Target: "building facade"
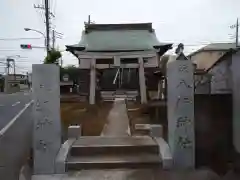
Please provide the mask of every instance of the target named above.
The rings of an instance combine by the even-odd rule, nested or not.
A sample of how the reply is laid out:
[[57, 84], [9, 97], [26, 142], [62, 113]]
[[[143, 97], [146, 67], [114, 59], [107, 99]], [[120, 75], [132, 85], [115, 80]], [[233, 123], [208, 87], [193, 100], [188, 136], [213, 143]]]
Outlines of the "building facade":
[[231, 94], [232, 92], [232, 57], [236, 50], [235, 45], [236, 44], [228, 43], [214, 43], [216, 44], [211, 44], [189, 55], [189, 57], [196, 65], [198, 70], [205, 72], [200, 75], [196, 75], [195, 77], [196, 93], [199, 94]]
[[151, 23], [143, 23], [139, 24], [86, 24], [82, 36], [80, 43], [76, 45], [67, 46], [67, 50], [74, 54], [79, 60], [79, 69], [81, 69], [81, 78], [79, 84], [81, 93], [88, 95], [90, 104], [95, 104], [96, 98], [97, 97], [103, 98], [103, 95], [107, 93], [117, 94], [118, 93], [127, 95], [131, 94], [137, 97], [139, 96], [142, 104], [147, 102], [147, 94], [148, 90], [157, 90], [157, 83], [150, 83], [154, 81], [154, 73], [159, 67], [159, 58], [168, 50], [172, 47], [172, 44], [160, 43], [156, 37], [154, 30]]

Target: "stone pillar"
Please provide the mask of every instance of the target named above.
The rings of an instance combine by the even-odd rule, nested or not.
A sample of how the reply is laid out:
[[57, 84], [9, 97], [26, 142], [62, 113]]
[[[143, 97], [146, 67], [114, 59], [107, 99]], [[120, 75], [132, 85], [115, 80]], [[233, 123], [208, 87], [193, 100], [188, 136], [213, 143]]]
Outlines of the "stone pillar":
[[77, 139], [80, 135], [81, 137], [82, 132], [81, 134], [82, 129], [81, 131], [81, 125], [71, 125], [73, 126], [69, 126], [68, 129], [68, 139]]
[[59, 66], [52, 64], [39, 64], [37, 65], [33, 65], [33, 78], [32, 82], [33, 88], [34, 112], [34, 126], [33, 132], [34, 136], [33, 140], [34, 158], [34, 174], [54, 174], [55, 159], [59, 150], [61, 146], [61, 130], [60, 107], [60, 77]]
[[147, 103], [146, 87], [145, 73], [144, 70], [144, 62], [142, 57], [139, 57], [139, 79], [140, 89], [141, 103], [143, 104]]
[[96, 104], [95, 103], [96, 86], [96, 59], [92, 58], [91, 60], [90, 67], [90, 92], [89, 103], [92, 105]]
[[168, 117], [168, 140], [173, 157], [174, 161], [174, 167], [186, 169], [187, 168], [194, 168], [195, 164], [195, 147], [194, 124], [194, 70], [192, 62], [187, 59], [182, 53], [181, 55], [176, 58], [175, 56], [171, 56], [172, 60], [169, 61], [167, 68], [167, 95]]
[[114, 56], [114, 67], [120, 67], [121, 63], [120, 61], [120, 57], [118, 56]]
[[239, 154], [240, 152], [240, 92], [240, 73], [239, 69], [240, 65], [240, 52], [235, 53], [237, 54], [233, 54], [232, 61], [232, 90], [233, 108], [233, 121], [232, 125], [233, 129], [233, 144], [235, 149]]

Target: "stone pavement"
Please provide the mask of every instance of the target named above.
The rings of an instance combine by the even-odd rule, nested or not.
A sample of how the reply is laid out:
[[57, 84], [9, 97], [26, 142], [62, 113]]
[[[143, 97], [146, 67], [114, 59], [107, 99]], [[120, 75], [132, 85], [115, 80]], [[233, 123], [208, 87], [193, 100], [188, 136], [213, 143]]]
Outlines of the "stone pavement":
[[[152, 169], [130, 170], [125, 170], [121, 169], [121, 170], [117, 169], [119, 170], [85, 170], [74, 173], [70, 173], [67, 175], [56, 175], [50, 176], [52, 175], [44, 176], [46, 175], [38, 176], [34, 176], [32, 180], [221, 180], [221, 178], [212, 172], [207, 170], [201, 170], [188, 172], [186, 171], [178, 172], [174, 171], [163, 171], [159, 169]], [[236, 180], [234, 179], [227, 179], [230, 180]]]
[[121, 98], [116, 98], [112, 108], [109, 113], [109, 114], [107, 118], [107, 124], [105, 125], [101, 135], [104, 136], [129, 136], [130, 134], [129, 121], [127, 113], [126, 102], [125, 104], [125, 99]]

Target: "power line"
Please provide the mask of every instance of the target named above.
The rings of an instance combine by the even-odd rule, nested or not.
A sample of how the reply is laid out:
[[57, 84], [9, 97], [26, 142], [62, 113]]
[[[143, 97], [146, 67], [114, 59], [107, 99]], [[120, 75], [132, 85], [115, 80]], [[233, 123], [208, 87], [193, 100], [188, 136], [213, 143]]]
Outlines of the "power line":
[[238, 38], [239, 34], [239, 22], [237, 17], [237, 21], [236, 24], [230, 26], [230, 28], [235, 28], [236, 30], [235, 37], [235, 42], [236, 40], [235, 44], [236, 42], [236, 46], [237, 48], [239, 44], [238, 40], [239, 36]]
[[32, 40], [43, 39], [39, 37], [40, 38], [29, 37], [31, 38], [0, 38], [0, 41], [12, 41], [25, 40]]
[[[45, 10], [45, 6], [43, 5], [44, 2], [42, 1], [42, 4], [41, 5], [36, 5], [34, 4], [34, 7], [35, 9]], [[51, 17], [55, 17], [55, 15], [51, 11], [49, 11], [49, 15], [51, 15]], [[50, 7], [48, 6], [48, 7]], [[48, 9], [49, 9], [49, 8]]]
[[55, 1], [53, 9], [53, 13], [56, 14], [57, 1], [58, 0], [55, 0]]
[[0, 51], [4, 51], [2, 52], [7, 51], [5, 52], [10, 51], [25, 51], [27, 50], [17, 49], [0, 49]]
[[45, 23], [45, 21], [44, 14], [41, 9], [39, 12], [39, 8], [36, 7], [42, 7], [43, 5], [43, 0], [42, 1], [41, 3], [41, 0], [38, 1], [34, 1], [37, 3], [35, 4], [34, 5], [34, 9], [36, 9], [36, 11], [38, 14], [38, 15], [40, 22], [41, 26], [43, 22], [44, 25]]
[[49, 12], [51, 12], [51, 8], [52, 0], [48, 0], [48, 6]]

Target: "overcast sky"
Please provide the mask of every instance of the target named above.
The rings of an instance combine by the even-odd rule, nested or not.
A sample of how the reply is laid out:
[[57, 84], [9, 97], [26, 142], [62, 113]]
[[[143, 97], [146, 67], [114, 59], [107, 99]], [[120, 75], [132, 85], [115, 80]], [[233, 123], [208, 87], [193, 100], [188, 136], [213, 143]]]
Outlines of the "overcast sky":
[[[186, 54], [200, 47], [199, 45], [212, 42], [225, 42], [232, 41], [230, 34], [234, 34], [234, 30], [229, 27], [236, 22], [236, 18], [240, 16], [240, 0], [145, 0], [89, 0], [85, 1], [81, 0], [49, 0], [51, 9], [55, 14], [56, 18], [52, 20], [52, 26], [55, 26], [57, 31], [64, 34], [63, 39], [58, 39], [57, 44], [61, 50], [64, 50], [64, 45], [75, 44], [79, 42], [81, 37], [81, 32], [84, 26], [84, 21], [87, 21], [89, 13], [93, 22], [97, 23], [123, 23], [146, 22], [152, 22], [155, 30], [160, 41], [178, 43], [183, 42], [186, 46]], [[40, 10], [34, 9], [33, 4], [40, 4], [45, 0], [0, 0], [0, 58], [13, 55], [20, 55], [25, 58], [16, 59], [18, 72], [25, 72], [31, 69], [31, 64], [36, 63], [40, 63], [43, 59], [46, 53], [43, 49], [23, 50], [20, 49], [20, 44], [28, 43], [37, 46], [44, 46], [44, 40], [41, 35], [34, 32], [24, 32], [25, 27], [36, 29], [45, 32], [43, 15]], [[63, 57], [64, 64], [77, 64], [77, 59], [65, 51]], [[38, 38], [40, 39], [18, 40], [9, 40], [9, 38]], [[0, 73], [4, 71], [3, 64], [0, 63]], [[1, 58], [0, 62], [5, 62]]]

